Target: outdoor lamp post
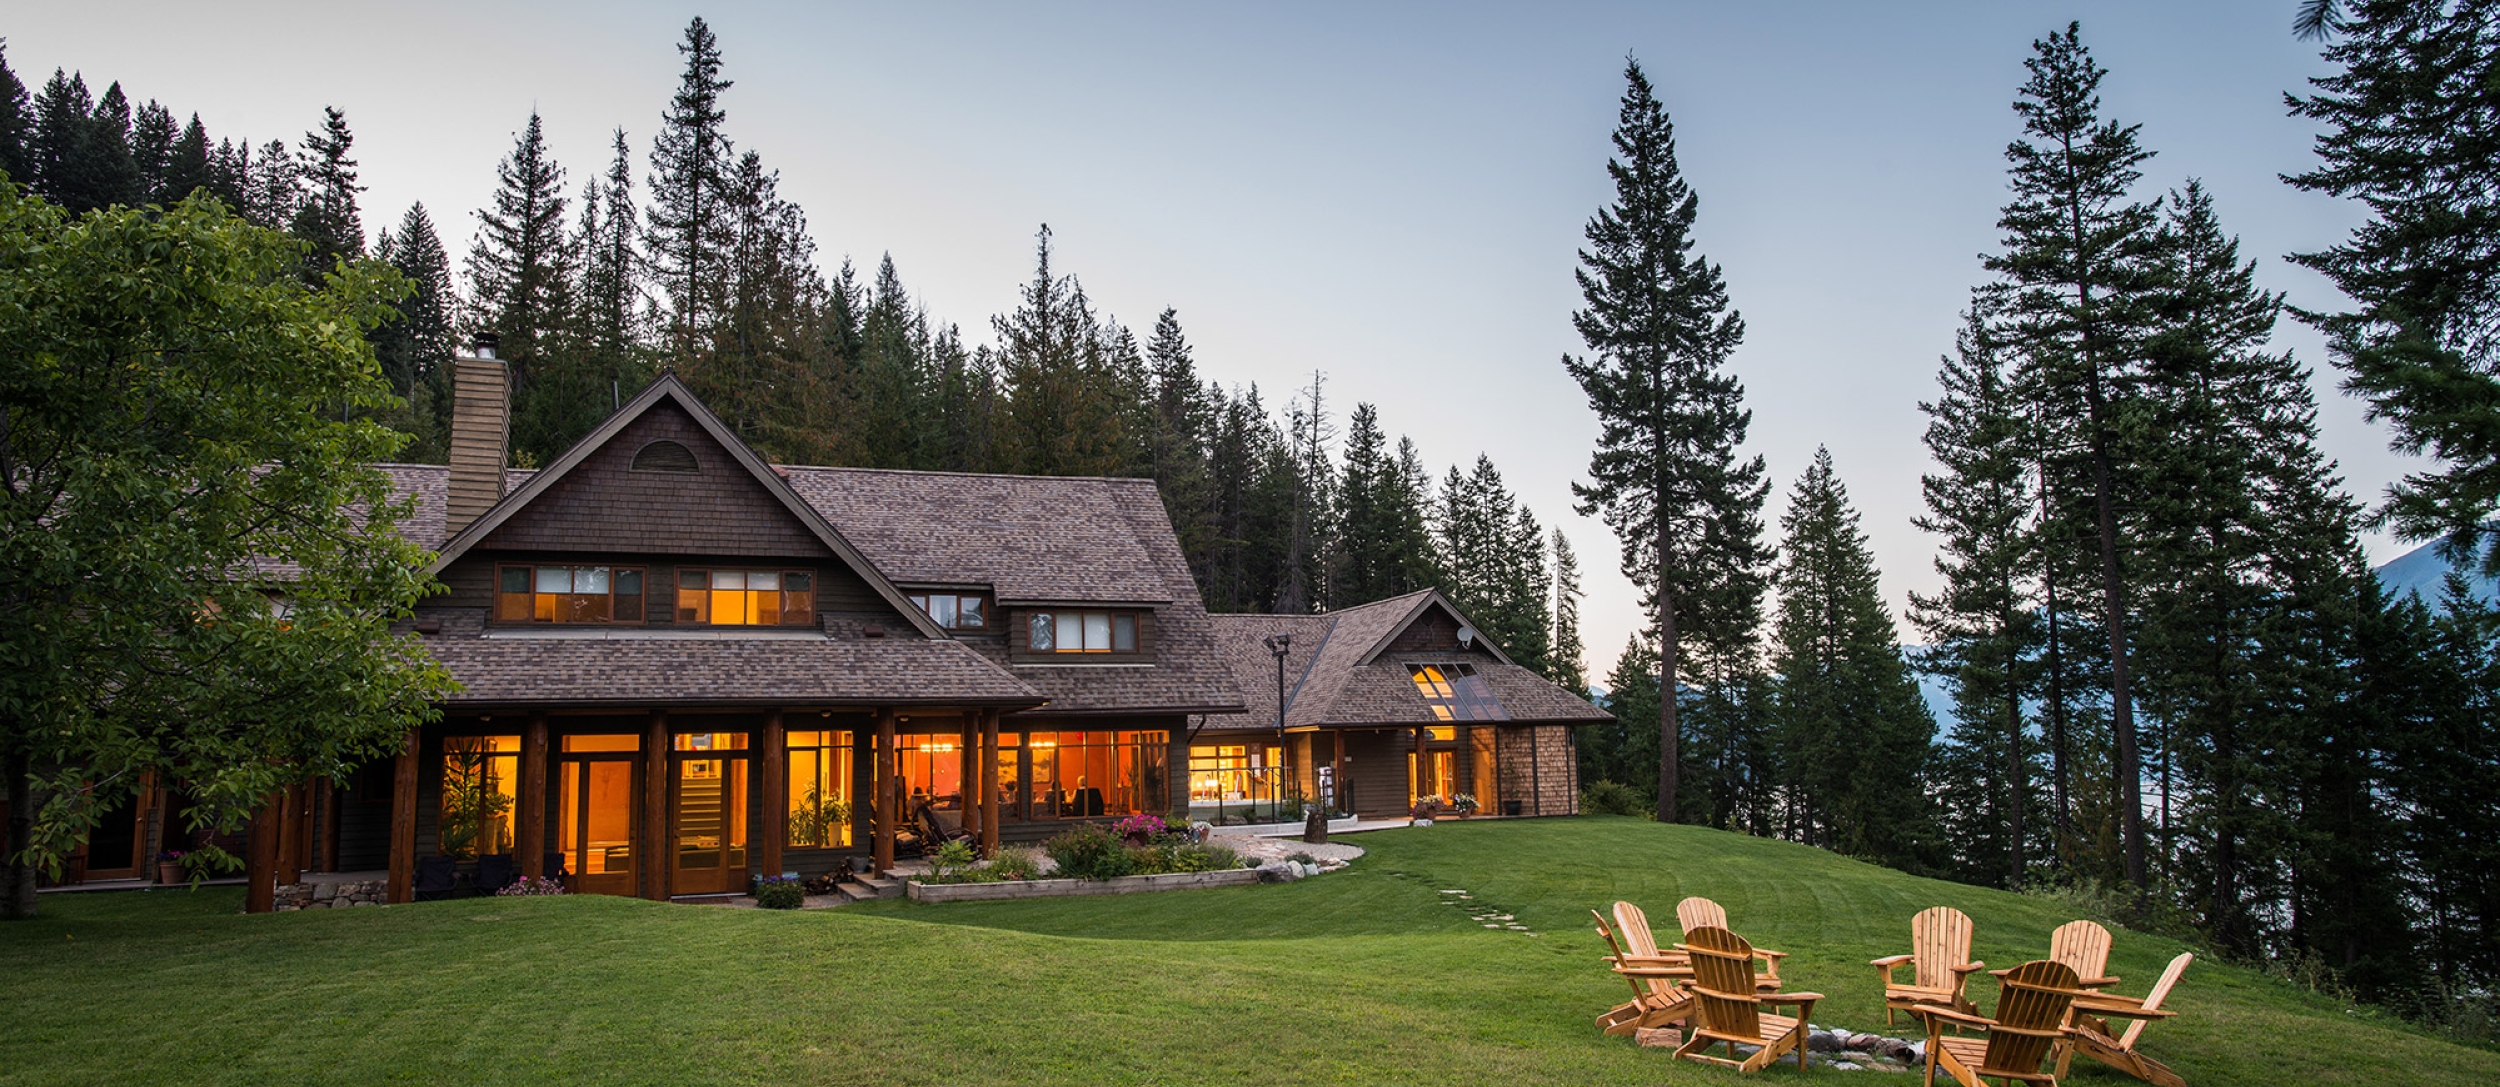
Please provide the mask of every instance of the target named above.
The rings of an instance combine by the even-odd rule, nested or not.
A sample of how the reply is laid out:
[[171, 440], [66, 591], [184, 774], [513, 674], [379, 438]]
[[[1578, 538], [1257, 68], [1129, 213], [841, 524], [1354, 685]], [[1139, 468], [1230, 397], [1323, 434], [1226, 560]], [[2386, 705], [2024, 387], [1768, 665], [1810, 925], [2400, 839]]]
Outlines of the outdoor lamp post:
[[[1285, 666], [1291, 643], [1291, 635], [1282, 631], [1268, 636], [1263, 642], [1275, 657], [1277, 668], [1277, 714], [1276, 723], [1280, 745], [1284, 740], [1286, 721], [1286, 709]], [[1324, 804], [1306, 802], [1306, 813], [1303, 840], [1307, 843], [1325, 843], [1327, 839], [1327, 816]]]

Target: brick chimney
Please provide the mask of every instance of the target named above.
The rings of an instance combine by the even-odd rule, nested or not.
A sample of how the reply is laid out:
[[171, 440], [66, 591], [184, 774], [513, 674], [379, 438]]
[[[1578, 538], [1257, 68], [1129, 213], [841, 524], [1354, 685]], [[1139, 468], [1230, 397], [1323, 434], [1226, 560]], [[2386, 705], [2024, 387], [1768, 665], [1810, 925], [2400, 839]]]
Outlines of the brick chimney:
[[503, 497], [508, 451], [510, 410], [508, 366], [495, 357], [497, 338], [494, 333], [478, 333], [470, 352], [453, 358], [453, 409], [449, 447], [449, 472], [445, 534], [456, 535]]

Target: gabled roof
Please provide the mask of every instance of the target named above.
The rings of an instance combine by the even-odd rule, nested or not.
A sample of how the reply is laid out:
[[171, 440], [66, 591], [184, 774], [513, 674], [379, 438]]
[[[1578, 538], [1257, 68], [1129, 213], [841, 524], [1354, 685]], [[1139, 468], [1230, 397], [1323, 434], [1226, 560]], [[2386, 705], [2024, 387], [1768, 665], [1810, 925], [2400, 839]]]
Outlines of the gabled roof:
[[1611, 715], [1516, 663], [1480, 634], [1471, 647], [1397, 648], [1400, 637], [1437, 610], [1458, 626], [1474, 626], [1450, 601], [1432, 589], [1316, 616], [1211, 615], [1219, 649], [1233, 669], [1247, 712], [1209, 718], [1207, 729], [1274, 729], [1277, 723], [1276, 660], [1264, 639], [1280, 631], [1293, 637], [1286, 662], [1285, 728], [1405, 727], [1440, 724], [1411, 677], [1408, 664], [1463, 662], [1473, 665], [1514, 723], [1585, 723], [1612, 719]]
[[[1069, 603], [1165, 604], [1195, 593], [1192, 585], [1173, 585], [1155, 560], [1147, 537], [1154, 531], [1170, 534], [1153, 481], [1139, 478], [1023, 476], [825, 467], [781, 466], [798, 495], [841, 525], [891, 578], [909, 584], [990, 586], [1002, 605]], [[1133, 508], [1139, 493], [1152, 500], [1148, 510], [1160, 526], [1140, 524]]]
[[670, 372], [666, 372], [542, 470], [533, 473], [477, 519], [444, 542], [427, 573], [436, 575], [553, 487], [632, 423], [665, 401], [682, 409], [741, 467], [811, 533], [887, 601], [892, 608], [927, 639], [946, 639], [947, 633], [907, 600], [894, 584], [776, 472], [739, 439]]

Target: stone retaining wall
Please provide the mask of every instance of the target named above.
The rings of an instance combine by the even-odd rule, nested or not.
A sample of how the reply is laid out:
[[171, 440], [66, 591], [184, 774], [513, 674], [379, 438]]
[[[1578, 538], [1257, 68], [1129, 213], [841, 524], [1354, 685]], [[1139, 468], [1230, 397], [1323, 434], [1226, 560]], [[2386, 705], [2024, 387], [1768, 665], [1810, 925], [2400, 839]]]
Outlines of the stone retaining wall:
[[1105, 880], [1056, 879], [952, 884], [932, 884], [914, 880], [906, 885], [910, 899], [926, 902], [975, 901], [1027, 898], [1118, 894], [1252, 884], [1264, 878], [1260, 869], [1234, 869], [1221, 871], [1126, 876]]
[[384, 904], [389, 881], [383, 880], [288, 884], [276, 887], [274, 899], [276, 912], [284, 912], [307, 909], [336, 908]]

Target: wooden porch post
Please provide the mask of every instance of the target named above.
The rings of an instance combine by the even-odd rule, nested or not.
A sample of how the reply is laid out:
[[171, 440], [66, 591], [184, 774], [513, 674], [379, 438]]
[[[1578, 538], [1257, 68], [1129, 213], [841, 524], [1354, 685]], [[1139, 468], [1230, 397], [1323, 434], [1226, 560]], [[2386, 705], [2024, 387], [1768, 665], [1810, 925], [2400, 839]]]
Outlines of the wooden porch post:
[[[274, 885], [292, 884], [300, 881], [299, 860], [302, 846], [301, 835], [303, 820], [301, 816], [303, 786], [297, 783], [286, 786], [273, 796], [270, 808], [273, 844], [270, 860], [270, 877]], [[257, 852], [261, 847], [256, 839], [253, 848]], [[256, 821], [255, 832], [260, 828]]]
[[958, 752], [959, 772], [958, 777], [961, 808], [965, 830], [974, 830], [978, 810], [974, 807], [977, 781], [975, 755], [976, 742], [979, 735], [977, 723], [978, 711], [966, 710], [960, 718]]
[[1345, 732], [1340, 730], [1326, 733], [1330, 740], [1334, 801], [1337, 809], [1350, 815], [1354, 813], [1353, 799], [1344, 769]]
[[324, 777], [317, 780], [317, 794], [320, 799], [321, 822], [320, 827], [319, 869], [328, 872], [339, 871], [339, 855], [338, 840], [341, 819], [339, 810], [340, 790], [333, 779]]
[[402, 750], [395, 759], [392, 797], [392, 819], [390, 865], [386, 898], [389, 903], [402, 904], [413, 901], [419, 756], [421, 730], [412, 728], [408, 731]]
[[255, 811], [249, 828], [246, 852], [246, 913], [269, 913], [274, 911], [274, 897], [283, 823], [285, 790], [266, 796]]
[[990, 709], [982, 712], [980, 781], [982, 802], [981, 815], [981, 848], [985, 857], [996, 857], [998, 849], [1001, 818], [998, 769], [1000, 748], [999, 725], [1000, 710]]
[[1411, 775], [1410, 790], [1418, 803], [1428, 795], [1431, 769], [1427, 748], [1429, 729], [1420, 725], [1415, 728], [1413, 747], [1414, 767]]
[[642, 888], [646, 899], [666, 902], [670, 896], [669, 862], [671, 851], [667, 840], [670, 755], [667, 713], [662, 709], [653, 709], [650, 713], [643, 742], [645, 750], [642, 845], [639, 850]]
[[1476, 795], [1481, 804], [1482, 792], [1476, 781], [1472, 739], [1473, 727], [1464, 723], [1455, 727], [1456, 749], [1454, 757], [1454, 773], [1456, 777], [1451, 787], [1452, 794], [1463, 792]]
[[769, 878], [781, 875], [783, 870], [783, 850], [787, 838], [788, 802], [787, 748], [784, 712], [777, 708], [767, 713], [762, 734], [761, 773], [762, 798], [761, 841], [756, 849], [762, 875]]
[[549, 733], [548, 716], [543, 710], [530, 713], [524, 726], [515, 804], [520, 808], [515, 846], [519, 872], [523, 877], [535, 879], [545, 877], [546, 828]]
[[900, 804], [896, 750], [896, 714], [890, 706], [875, 710], [876, 735], [874, 788], [876, 811], [874, 826], [873, 867], [878, 875], [890, 870], [895, 861], [896, 833]]

